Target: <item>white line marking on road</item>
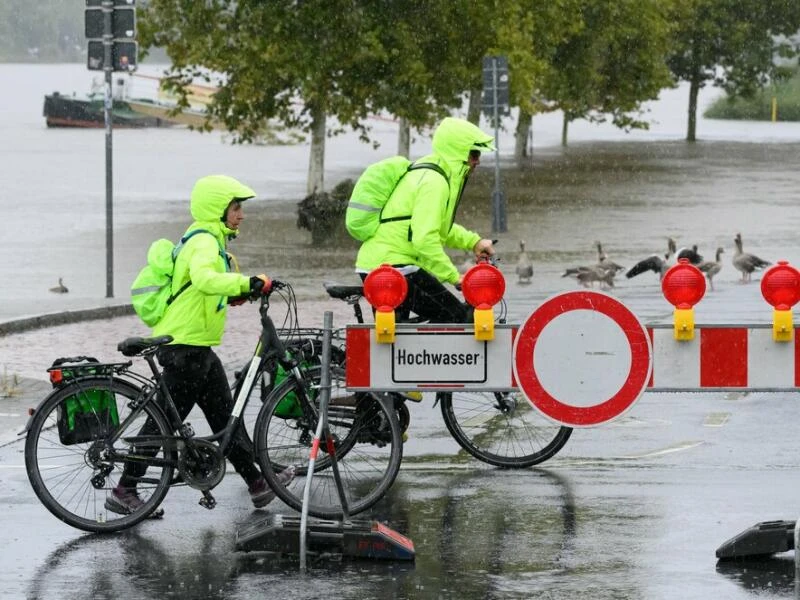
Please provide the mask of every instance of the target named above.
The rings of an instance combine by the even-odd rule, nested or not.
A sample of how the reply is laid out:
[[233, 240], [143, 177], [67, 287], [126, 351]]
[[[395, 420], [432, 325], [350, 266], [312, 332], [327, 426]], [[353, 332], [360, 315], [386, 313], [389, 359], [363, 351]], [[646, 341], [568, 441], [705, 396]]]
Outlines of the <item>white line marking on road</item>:
[[654, 457], [692, 449], [705, 443], [702, 441], [696, 441], [694, 442], [684, 442], [677, 445], [658, 450], [653, 451], [642, 454], [626, 456], [620, 458], [627, 459], [637, 459]]
[[704, 418], [703, 426], [708, 427], [721, 427], [727, 423], [730, 417], [730, 413], [726, 412], [719, 412], [715, 413], [710, 413]]
[[0, 417], [10, 417], [14, 418], [24, 416], [20, 413], [4, 413], [0, 412]]

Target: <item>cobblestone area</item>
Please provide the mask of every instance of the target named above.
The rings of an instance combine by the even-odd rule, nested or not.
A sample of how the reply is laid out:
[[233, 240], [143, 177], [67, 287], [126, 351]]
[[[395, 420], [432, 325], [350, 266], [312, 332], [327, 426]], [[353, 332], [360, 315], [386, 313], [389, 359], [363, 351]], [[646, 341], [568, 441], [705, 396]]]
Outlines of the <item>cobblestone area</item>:
[[[116, 349], [117, 343], [127, 337], [149, 335], [149, 329], [141, 323], [136, 315], [106, 319], [101, 319], [43, 328], [0, 337], [0, 376], [26, 378], [43, 380], [47, 378], [46, 370], [57, 357], [88, 355], [103, 361], [114, 361], [122, 358]], [[222, 343], [216, 350], [227, 369], [231, 372], [245, 361], [257, 342], [260, 326], [257, 304], [248, 304], [238, 307], [232, 307], [229, 311], [226, 333]], [[304, 327], [323, 327], [324, 311], [332, 311], [334, 315], [334, 327], [342, 327], [354, 320], [350, 308], [342, 302], [327, 300], [300, 301], [298, 308], [299, 324]], [[276, 301], [271, 308], [271, 315], [279, 328], [282, 324], [286, 306]]]

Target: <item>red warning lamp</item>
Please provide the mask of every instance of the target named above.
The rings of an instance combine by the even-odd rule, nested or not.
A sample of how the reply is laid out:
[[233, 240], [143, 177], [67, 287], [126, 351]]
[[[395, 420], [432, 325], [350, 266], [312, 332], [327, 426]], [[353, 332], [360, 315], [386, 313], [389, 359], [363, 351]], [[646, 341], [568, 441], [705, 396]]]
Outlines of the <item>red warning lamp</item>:
[[381, 343], [393, 343], [395, 336], [395, 316], [394, 311], [405, 299], [407, 292], [407, 282], [404, 276], [396, 269], [388, 265], [382, 265], [367, 275], [364, 282], [364, 296], [376, 311], [375, 319], [376, 335], [377, 341]]
[[675, 307], [674, 318], [674, 336], [676, 340], [690, 340], [694, 338], [694, 323], [693, 306], [703, 298], [706, 290], [705, 278], [698, 268], [689, 263], [688, 259], [680, 258], [678, 263], [669, 269], [662, 280], [662, 291], [667, 301]]
[[794, 331], [791, 308], [800, 300], [800, 272], [782, 259], [777, 264], [766, 271], [761, 279], [761, 289], [764, 299], [774, 308], [773, 315], [773, 340], [778, 341], [792, 341]]
[[505, 280], [501, 272], [493, 265], [486, 263], [481, 263], [472, 267], [464, 276], [462, 282], [462, 291], [465, 299], [474, 309], [474, 328], [475, 338], [479, 340], [491, 340], [494, 336], [494, 316], [492, 307], [503, 298], [505, 291]]

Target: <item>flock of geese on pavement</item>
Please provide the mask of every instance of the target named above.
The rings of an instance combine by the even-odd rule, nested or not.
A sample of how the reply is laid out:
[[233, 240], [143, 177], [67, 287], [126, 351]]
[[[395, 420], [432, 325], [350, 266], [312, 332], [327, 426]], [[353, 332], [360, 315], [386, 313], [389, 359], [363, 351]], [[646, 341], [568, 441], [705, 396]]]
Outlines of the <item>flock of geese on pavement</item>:
[[[571, 277], [584, 287], [593, 287], [596, 282], [602, 288], [614, 288], [614, 278], [621, 272], [625, 271], [625, 277], [629, 279], [651, 271], [662, 279], [669, 268], [684, 258], [697, 267], [704, 274], [713, 290], [713, 279], [720, 271], [723, 265], [722, 261], [723, 247], [717, 247], [714, 260], [707, 260], [699, 254], [697, 245], [678, 249], [674, 238], [668, 238], [666, 252], [662, 254], [654, 254], [639, 261], [628, 269], [610, 259], [599, 242], [595, 243], [598, 255], [597, 262], [591, 265], [579, 266], [566, 269], [562, 277]], [[745, 283], [751, 280], [752, 273], [773, 264], [753, 254], [744, 252], [741, 234], [737, 233], [734, 239], [735, 249], [732, 261], [733, 266], [741, 273], [741, 282]], [[520, 284], [530, 283], [533, 275], [533, 266], [526, 250], [524, 241], [520, 241], [520, 253], [515, 270]]]

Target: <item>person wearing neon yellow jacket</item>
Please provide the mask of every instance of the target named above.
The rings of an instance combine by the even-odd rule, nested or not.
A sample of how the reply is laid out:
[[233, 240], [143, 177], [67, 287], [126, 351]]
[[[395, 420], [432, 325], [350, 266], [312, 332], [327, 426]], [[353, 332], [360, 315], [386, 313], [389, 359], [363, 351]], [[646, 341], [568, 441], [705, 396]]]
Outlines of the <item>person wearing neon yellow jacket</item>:
[[445, 247], [473, 252], [477, 256], [494, 254], [493, 242], [455, 223], [456, 212], [470, 173], [479, 165], [481, 152], [494, 150], [493, 138], [468, 121], [447, 116], [437, 127], [432, 138], [432, 153], [415, 162], [439, 165], [445, 175], [428, 168], [411, 170], [402, 177], [383, 209], [376, 234], [361, 244], [356, 260], [356, 270], [364, 279], [369, 272], [383, 264], [389, 264], [399, 269], [408, 281], [408, 295], [397, 311], [399, 315], [406, 315], [410, 311], [432, 322], [465, 322], [471, 319], [471, 310], [445, 287], [445, 283], [459, 285], [461, 278], [459, 271], [445, 251]]
[[[225, 428], [233, 407], [233, 399], [223, 365], [211, 347], [221, 344], [229, 301], [236, 304], [246, 296], [270, 290], [271, 281], [264, 275], [250, 277], [231, 271], [226, 248], [227, 241], [237, 235], [239, 226], [244, 218], [242, 203], [254, 197], [256, 192], [230, 176], [213, 175], [198, 179], [191, 192], [190, 211], [194, 221], [183, 236], [184, 242], [176, 256], [172, 285], [173, 301], [169, 304], [163, 317], [153, 328], [153, 336], [172, 336], [173, 342], [158, 349], [157, 357], [163, 369], [163, 378], [182, 420], [186, 418], [196, 403], [201, 409], [215, 434]], [[255, 461], [252, 443], [241, 425], [232, 441], [228, 459], [247, 484], [253, 504], [258, 508], [265, 506], [275, 497]], [[138, 494], [136, 483], [145, 473], [147, 467], [139, 463], [127, 463], [117, 485], [108, 496], [105, 505], [109, 511], [119, 514], [133, 513], [143, 502]], [[158, 435], [157, 427], [148, 420], [139, 435]], [[163, 515], [163, 510], [158, 510], [150, 516], [159, 517]]]

